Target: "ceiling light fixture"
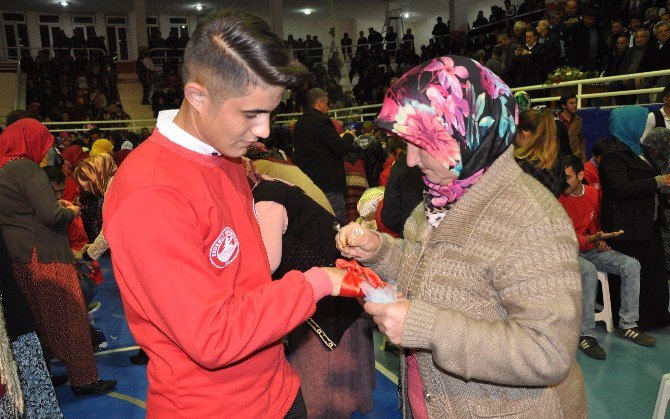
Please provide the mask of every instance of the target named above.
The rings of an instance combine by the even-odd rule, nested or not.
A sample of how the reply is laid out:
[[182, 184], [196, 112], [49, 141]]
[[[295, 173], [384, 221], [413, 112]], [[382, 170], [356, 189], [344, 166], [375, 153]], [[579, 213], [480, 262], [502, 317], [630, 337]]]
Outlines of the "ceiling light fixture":
[[66, 1], [61, 1], [60, 4], [61, 6], [65, 7], [69, 5], [70, 4]]
[[200, 11], [205, 7], [201, 4], [199, 4], [194, 7], [199, 11]]
[[311, 9], [304, 9], [303, 13], [306, 15], [310, 15], [312, 13]]
[[406, 12], [407, 13], [404, 13], [403, 17], [406, 19], [408, 19], [410, 15], [410, 14]]

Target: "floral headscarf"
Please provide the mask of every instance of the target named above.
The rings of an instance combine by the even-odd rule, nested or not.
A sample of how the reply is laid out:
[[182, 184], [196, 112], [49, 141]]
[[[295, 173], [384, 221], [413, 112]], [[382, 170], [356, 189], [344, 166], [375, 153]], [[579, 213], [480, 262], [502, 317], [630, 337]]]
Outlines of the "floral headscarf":
[[102, 153], [88, 158], [81, 162], [75, 169], [72, 175], [82, 189], [87, 192], [100, 197], [105, 195], [110, 180], [115, 174], [118, 168], [112, 156], [106, 153]]
[[406, 141], [424, 150], [459, 178], [447, 186], [433, 184], [424, 176], [423, 180], [428, 189], [425, 198], [427, 217], [433, 226], [437, 226], [443, 217], [445, 211], [457, 200], [479, 179], [485, 170], [512, 144], [518, 115], [514, 98], [509, 88], [499, 77], [476, 61], [458, 56], [446, 56], [426, 62], [408, 71], [387, 91], [383, 106], [376, 123], [381, 128], [393, 132]]
[[91, 148], [90, 155], [92, 157], [104, 153], [110, 153], [113, 151], [114, 145], [112, 142], [106, 139], [97, 139], [93, 144]]
[[670, 129], [662, 127], [652, 128], [642, 144], [645, 155], [651, 164], [662, 174], [670, 173]]
[[42, 123], [34, 119], [29, 118], [25, 118], [15, 122], [7, 127], [0, 138], [0, 169], [8, 162], [12, 160], [23, 158], [27, 159], [39, 164], [42, 161], [54, 142], [54, 137]]
[[627, 145], [638, 156], [642, 155], [642, 148], [640, 140], [644, 131], [647, 117], [649, 113], [647, 109], [640, 106], [629, 105], [614, 109], [610, 115], [609, 120], [609, 129], [613, 136], [619, 141]]

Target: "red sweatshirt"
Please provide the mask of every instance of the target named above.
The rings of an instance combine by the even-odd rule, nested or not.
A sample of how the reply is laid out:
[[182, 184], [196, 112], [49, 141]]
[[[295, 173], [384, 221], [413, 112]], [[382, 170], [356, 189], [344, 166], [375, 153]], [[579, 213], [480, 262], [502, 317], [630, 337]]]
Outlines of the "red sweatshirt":
[[174, 143], [155, 130], [149, 139], [129, 155], [117, 173], [105, 199], [104, 214], [104, 234], [113, 252], [113, 265], [130, 328], [137, 342], [149, 355], [148, 374], [147, 418], [212, 418], [223, 417], [258, 418], [282, 418], [290, 408], [297, 394], [300, 382], [283, 355], [282, 337], [307, 319], [316, 310], [313, 289], [301, 272], [291, 271], [280, 281], [272, 282], [267, 257], [253, 210], [253, 200], [242, 164], [237, 161], [196, 153]]
[[588, 160], [584, 165], [584, 177], [588, 184], [596, 189], [601, 194], [598, 168], [592, 160]]
[[593, 249], [595, 245], [589, 242], [587, 236], [592, 235], [600, 231], [599, 221], [600, 217], [600, 199], [598, 191], [594, 187], [587, 185], [583, 185], [584, 191], [581, 196], [574, 196], [569, 194], [563, 193], [559, 196], [559, 201], [563, 206], [572, 221], [578, 239], [580, 252], [585, 252]]

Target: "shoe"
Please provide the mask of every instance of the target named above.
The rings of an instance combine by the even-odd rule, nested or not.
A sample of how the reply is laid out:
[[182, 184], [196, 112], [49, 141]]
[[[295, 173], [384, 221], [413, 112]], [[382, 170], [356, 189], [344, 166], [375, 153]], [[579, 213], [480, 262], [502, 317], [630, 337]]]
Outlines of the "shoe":
[[93, 329], [91, 330], [93, 337], [92, 335], [93, 347], [94, 351], [96, 351], [108, 348], [108, 343], [104, 334], [100, 329]]
[[148, 363], [149, 359], [148, 354], [147, 356], [146, 352], [141, 349], [140, 349], [136, 355], [130, 357], [130, 362], [135, 365], [145, 365]]
[[102, 304], [101, 303], [96, 301], [92, 303], [87, 306], [87, 311], [89, 315], [94, 313], [98, 311], [100, 308]]
[[88, 395], [103, 394], [108, 392], [115, 388], [117, 384], [117, 380], [104, 380], [98, 379], [98, 380], [86, 385], [80, 386], [72, 386], [71, 389], [75, 396], [79, 397]]
[[657, 342], [656, 338], [643, 332], [637, 327], [630, 328], [628, 329], [624, 329], [617, 327], [615, 332], [618, 336], [643, 346], [654, 346]]
[[602, 347], [600, 346], [595, 338], [588, 336], [581, 336], [579, 343], [579, 348], [588, 356], [594, 359], [602, 360], [606, 359], [606, 353]]
[[68, 379], [69, 378], [65, 375], [59, 376], [53, 376], [52, 374], [51, 378], [50, 376], [53, 387], [58, 387], [63, 385], [67, 383]]

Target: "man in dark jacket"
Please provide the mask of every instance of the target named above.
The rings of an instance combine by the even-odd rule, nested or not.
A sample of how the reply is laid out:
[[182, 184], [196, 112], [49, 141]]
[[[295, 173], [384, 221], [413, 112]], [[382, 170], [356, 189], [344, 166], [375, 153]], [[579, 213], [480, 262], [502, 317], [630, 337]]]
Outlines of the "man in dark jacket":
[[296, 122], [294, 133], [294, 144], [293, 161], [324, 193], [334, 210], [340, 224], [344, 225], [346, 218], [345, 196], [346, 188], [346, 177], [344, 167], [343, 156], [348, 152], [353, 151], [354, 131], [346, 130], [341, 138], [327, 114], [329, 107], [329, 98], [327, 93], [324, 89], [313, 88], [306, 95], [305, 113]]
[[568, 54], [569, 64], [574, 67], [580, 68], [584, 71], [599, 71], [606, 56], [607, 47], [605, 43], [605, 38], [597, 23], [597, 11], [590, 9], [584, 13], [584, 21], [572, 26], [568, 31], [571, 42]]
[[513, 86], [529, 86], [538, 84], [543, 82], [542, 77], [542, 67], [544, 63], [544, 47], [538, 43], [538, 33], [533, 29], [526, 30], [526, 44], [523, 46], [518, 46], [514, 54], [512, 75], [513, 73]]

